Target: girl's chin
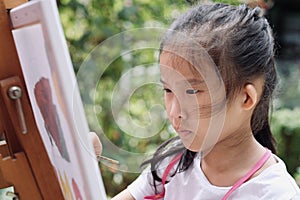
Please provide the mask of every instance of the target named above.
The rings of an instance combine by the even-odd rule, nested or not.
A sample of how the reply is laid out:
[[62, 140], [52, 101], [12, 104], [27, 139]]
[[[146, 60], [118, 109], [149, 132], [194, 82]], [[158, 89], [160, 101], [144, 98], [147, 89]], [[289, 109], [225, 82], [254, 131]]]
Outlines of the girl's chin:
[[182, 142], [186, 149], [187, 149], [193, 152], [200, 152], [202, 148], [200, 147], [203, 145], [199, 144], [194, 144], [193, 142], [189, 141], [182, 140]]
[[187, 149], [193, 152], [202, 152], [200, 153], [206, 154], [212, 150], [213, 149], [213, 145], [203, 145], [203, 144], [198, 142], [196, 143], [190, 141], [186, 141], [182, 140], [183, 144], [185, 147]]

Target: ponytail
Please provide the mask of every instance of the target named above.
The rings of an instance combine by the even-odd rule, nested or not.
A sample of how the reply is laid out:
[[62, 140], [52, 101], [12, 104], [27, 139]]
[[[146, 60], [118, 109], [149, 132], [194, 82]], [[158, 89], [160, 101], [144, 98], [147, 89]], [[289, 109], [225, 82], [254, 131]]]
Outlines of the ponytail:
[[256, 140], [262, 145], [272, 151], [272, 153], [276, 154], [277, 152], [275, 147], [275, 143], [276, 143], [274, 138], [271, 132], [269, 122], [267, 121], [263, 126], [261, 130], [260, 130], [254, 135]]
[[[267, 148], [272, 151], [272, 153], [276, 154], [277, 152], [275, 145], [276, 143], [271, 131], [269, 121], [269, 116], [270, 102], [271, 98], [270, 98], [269, 94], [267, 95], [262, 95], [262, 98], [256, 107], [253, 113], [251, 120], [251, 128], [253, 132], [255, 139], [263, 146]], [[266, 89], [263, 93], [264, 94], [266, 93]]]

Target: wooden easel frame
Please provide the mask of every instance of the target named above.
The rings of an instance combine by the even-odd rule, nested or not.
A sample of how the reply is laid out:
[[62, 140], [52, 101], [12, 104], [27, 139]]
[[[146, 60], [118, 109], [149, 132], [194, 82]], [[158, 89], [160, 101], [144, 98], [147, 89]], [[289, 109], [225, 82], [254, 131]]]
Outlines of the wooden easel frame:
[[[55, 171], [48, 156], [42, 140], [38, 131], [29, 99], [16, 50], [11, 31], [10, 20], [8, 16], [8, 10], [13, 8], [26, 2], [26, 0], [0, 0], [0, 134], [5, 133], [6, 143], [0, 145], [0, 188], [5, 188], [13, 185], [15, 191], [21, 200], [39, 200], [43, 199], [48, 200], [57, 200], [64, 199]], [[22, 91], [22, 96], [20, 100], [24, 114], [24, 118], [27, 129], [27, 134], [22, 133], [17, 107], [16, 100], [11, 99], [8, 95], [8, 90], [13, 86], [18, 86]]]

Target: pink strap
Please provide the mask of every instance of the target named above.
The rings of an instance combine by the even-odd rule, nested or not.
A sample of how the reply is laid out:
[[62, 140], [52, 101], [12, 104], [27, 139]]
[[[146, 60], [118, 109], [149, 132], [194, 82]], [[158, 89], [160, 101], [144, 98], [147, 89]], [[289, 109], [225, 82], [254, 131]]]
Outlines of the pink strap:
[[183, 154], [178, 154], [177, 156], [173, 158], [173, 159], [168, 165], [162, 177], [162, 181], [163, 191], [159, 194], [151, 196], [146, 196], [145, 195], [144, 200], [155, 200], [163, 198], [165, 194], [165, 184], [167, 177], [168, 176], [170, 171], [179, 160], [181, 159], [182, 155]]
[[226, 200], [232, 193], [246, 181], [256, 172], [263, 166], [270, 157], [271, 155], [271, 151], [268, 149], [266, 149], [266, 153], [263, 156], [255, 165], [248, 173], [233, 185], [232, 187], [225, 195], [222, 199], [222, 200]]
[[[267, 149], [266, 148], [266, 152], [263, 156], [248, 173], [233, 185], [232, 187], [225, 195], [222, 199], [222, 200], [226, 200], [232, 193], [246, 181], [256, 172], [263, 166], [270, 157], [271, 155], [271, 151]], [[162, 181], [163, 191], [159, 194], [150, 196], [146, 196], [145, 195], [144, 200], [157, 200], [163, 198], [165, 194], [165, 183], [168, 175], [170, 171], [179, 160], [181, 159], [182, 155], [183, 154], [179, 154], [171, 161], [164, 172], [162, 179]]]

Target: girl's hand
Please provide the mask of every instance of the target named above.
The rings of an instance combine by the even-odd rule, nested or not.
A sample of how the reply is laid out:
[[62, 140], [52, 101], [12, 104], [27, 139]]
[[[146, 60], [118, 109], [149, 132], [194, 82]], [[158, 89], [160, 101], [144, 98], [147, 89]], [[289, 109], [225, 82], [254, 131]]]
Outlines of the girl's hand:
[[99, 160], [102, 153], [102, 145], [99, 138], [95, 132], [90, 132], [89, 135], [89, 137], [92, 142], [95, 153], [98, 160]]

